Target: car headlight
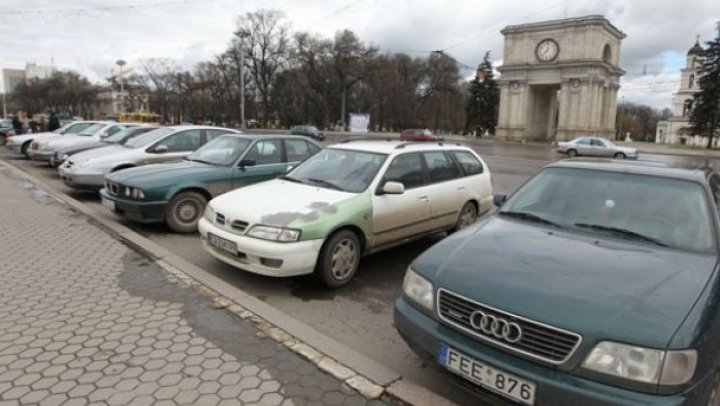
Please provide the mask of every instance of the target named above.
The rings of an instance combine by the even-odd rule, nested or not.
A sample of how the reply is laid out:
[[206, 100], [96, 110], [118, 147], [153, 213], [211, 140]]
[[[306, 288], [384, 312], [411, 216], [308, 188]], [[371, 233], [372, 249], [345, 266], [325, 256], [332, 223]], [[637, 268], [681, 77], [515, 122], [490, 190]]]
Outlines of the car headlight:
[[602, 341], [592, 350], [583, 363], [583, 368], [606, 374], [635, 381], [653, 384], [666, 385], [678, 385], [686, 383], [691, 379], [694, 373], [697, 361], [697, 354], [695, 350], [666, 351], [639, 347], [607, 341]]
[[131, 198], [139, 200], [143, 200], [145, 197], [144, 192], [142, 189], [133, 187], [125, 187], [123, 193], [125, 198]]
[[210, 222], [214, 222], [215, 218], [215, 212], [209, 204], [207, 204], [203, 215], [205, 219], [206, 220]]
[[410, 268], [407, 269], [403, 284], [403, 291], [405, 295], [417, 303], [431, 311], [434, 305], [434, 293], [432, 283], [428, 280], [415, 272]]
[[247, 233], [248, 236], [261, 239], [282, 242], [292, 242], [297, 241], [300, 237], [301, 231], [296, 229], [269, 226], [259, 225], [255, 225]]

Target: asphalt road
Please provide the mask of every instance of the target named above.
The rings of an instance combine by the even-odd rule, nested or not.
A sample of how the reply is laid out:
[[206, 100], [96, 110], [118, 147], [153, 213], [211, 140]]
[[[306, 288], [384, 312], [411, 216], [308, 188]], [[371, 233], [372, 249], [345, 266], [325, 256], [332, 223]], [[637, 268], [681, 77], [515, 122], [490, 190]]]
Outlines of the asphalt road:
[[[454, 384], [445, 376], [424, 363], [409, 349], [395, 331], [392, 319], [392, 304], [400, 293], [405, 270], [414, 258], [441, 239], [443, 235], [434, 236], [364, 258], [353, 282], [343, 288], [331, 291], [322, 287], [311, 277], [280, 279], [259, 276], [238, 270], [218, 261], [202, 250], [197, 234], [181, 235], [172, 233], [164, 226], [144, 226], [122, 221], [128, 226], [157, 243], [310, 326], [402, 374], [406, 377], [460, 404], [478, 404], [477, 400]], [[495, 193], [510, 193], [520, 186], [529, 176], [550, 161], [561, 157], [548, 147], [492, 143], [474, 140], [471, 144], [485, 159], [493, 175]], [[12, 159], [13, 164], [67, 192], [72, 197], [87, 203], [90, 208], [110, 218], [118, 218], [101, 205], [96, 194], [76, 192], [63, 186], [54, 170], [46, 166], [20, 159]], [[647, 159], [701, 164], [706, 163], [703, 159], [662, 155], [643, 155], [641, 159]], [[324, 144], [334, 143], [345, 137], [332, 135]], [[4, 147], [0, 152], [0, 157], [8, 157]], [[716, 168], [718, 162], [710, 162]]]

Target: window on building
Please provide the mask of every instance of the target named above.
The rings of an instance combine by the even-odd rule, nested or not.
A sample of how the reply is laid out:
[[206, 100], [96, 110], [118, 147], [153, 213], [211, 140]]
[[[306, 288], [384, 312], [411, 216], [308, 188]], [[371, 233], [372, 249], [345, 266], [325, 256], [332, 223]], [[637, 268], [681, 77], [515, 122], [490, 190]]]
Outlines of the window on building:
[[692, 109], [692, 100], [687, 100], [684, 102], [683, 109], [683, 117], [687, 117], [690, 116]]
[[609, 44], [607, 44], [604, 46], [603, 53], [603, 61], [607, 63], [612, 63], [612, 52], [611, 48]]
[[688, 88], [691, 89], [694, 87], [695, 79], [695, 75], [693, 74], [691, 74], [689, 78], [689, 81]]

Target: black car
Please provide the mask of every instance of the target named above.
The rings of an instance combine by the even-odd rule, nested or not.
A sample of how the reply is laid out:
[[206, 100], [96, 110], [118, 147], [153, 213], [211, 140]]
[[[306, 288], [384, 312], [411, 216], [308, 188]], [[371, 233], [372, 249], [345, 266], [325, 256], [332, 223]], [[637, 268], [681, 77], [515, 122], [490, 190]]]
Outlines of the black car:
[[394, 320], [399, 333], [418, 354], [488, 397], [498, 395], [526, 405], [717, 405], [720, 400], [720, 257], [719, 234], [720, 176], [711, 170], [673, 167], [659, 163], [570, 159], [548, 165], [508, 198], [496, 194], [496, 214], [439, 242], [416, 259], [408, 268], [401, 297], [395, 304]]
[[303, 126], [295, 126], [290, 129], [290, 134], [293, 135], [307, 136], [316, 140], [321, 141], [325, 139], [324, 133], [317, 128], [318, 127], [305, 125]]

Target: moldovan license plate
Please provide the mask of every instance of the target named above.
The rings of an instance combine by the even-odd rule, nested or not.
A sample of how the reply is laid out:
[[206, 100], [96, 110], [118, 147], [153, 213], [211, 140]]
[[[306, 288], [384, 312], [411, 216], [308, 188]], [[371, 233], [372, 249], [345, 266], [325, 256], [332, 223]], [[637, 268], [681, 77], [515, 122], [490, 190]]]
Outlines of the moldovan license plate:
[[237, 249], [237, 245], [235, 242], [227, 240], [210, 233], [208, 233], [208, 242], [212, 245], [219, 248], [231, 253], [237, 255], [238, 250]]
[[440, 343], [438, 350], [438, 362], [447, 369], [478, 385], [491, 391], [519, 402], [530, 405], [534, 404], [536, 385], [532, 382], [523, 379], [478, 361], [463, 354], [451, 348], [446, 344]]
[[115, 202], [111, 200], [104, 198], [102, 198], [101, 201], [102, 201], [102, 205], [109, 209], [114, 211], [115, 209]]

